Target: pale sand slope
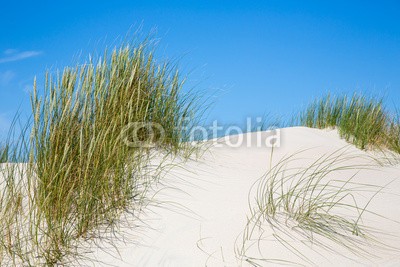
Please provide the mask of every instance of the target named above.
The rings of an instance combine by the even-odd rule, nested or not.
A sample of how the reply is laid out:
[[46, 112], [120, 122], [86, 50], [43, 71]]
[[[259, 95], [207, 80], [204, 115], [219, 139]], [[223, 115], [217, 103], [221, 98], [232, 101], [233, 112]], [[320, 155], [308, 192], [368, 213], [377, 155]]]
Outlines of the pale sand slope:
[[[249, 241], [244, 244], [247, 254], [240, 259], [240, 250], [243, 246], [243, 232], [246, 228], [247, 218], [251, 216], [249, 204], [249, 193], [253, 184], [269, 169], [271, 148], [256, 147], [256, 132], [244, 136], [251, 136], [253, 144], [249, 147], [245, 144], [238, 148], [226, 147], [212, 147], [200, 160], [187, 162], [181, 167], [173, 168], [161, 181], [155, 190], [160, 190], [153, 199], [161, 205], [149, 205], [141, 216], [143, 222], [141, 226], [121, 229], [131, 242], [115, 241], [119, 254], [110, 246], [103, 244], [99, 248], [91, 247], [95, 252], [90, 256], [100, 261], [95, 263], [83, 261], [78, 264], [87, 265], [106, 266], [110, 265], [119, 266], [251, 266], [246, 260], [250, 257], [267, 260], [257, 262], [262, 266], [273, 266], [287, 261], [304, 265], [333, 266], [359, 266], [371, 265], [400, 266], [400, 252], [390, 251], [372, 246], [367, 250], [367, 254], [377, 254], [378, 257], [361, 258], [336, 244], [326, 243], [333, 251], [329, 252], [316, 245], [309, 247], [305, 238], [288, 228], [287, 235], [280, 235], [287, 239], [282, 244], [271, 235], [275, 233], [268, 224], [264, 225], [263, 239], [258, 243]], [[274, 148], [272, 166], [286, 155], [290, 155], [305, 149], [309, 149], [296, 156], [299, 160], [294, 165], [307, 167], [312, 161], [327, 153], [331, 153], [347, 146], [347, 154], [364, 156], [369, 155], [340, 139], [335, 130], [327, 131], [298, 127], [281, 129], [281, 143], [279, 148]], [[376, 167], [371, 159], [353, 158], [345, 161], [347, 165], [366, 163], [371, 166], [373, 170], [350, 170], [332, 174], [329, 178], [346, 180], [359, 171], [354, 180], [367, 184], [384, 185], [391, 181], [394, 181], [371, 201], [368, 209], [388, 218], [400, 221], [400, 165], [394, 166]], [[400, 224], [393, 221], [366, 213], [363, 223], [385, 232], [376, 234], [379, 240], [400, 249]], [[368, 192], [357, 195], [361, 206], [367, 203], [372, 193]], [[261, 234], [256, 230], [250, 239], [257, 240]], [[230, 136], [232, 142], [241, 136]], [[290, 244], [291, 250], [287, 248], [283, 244]]]

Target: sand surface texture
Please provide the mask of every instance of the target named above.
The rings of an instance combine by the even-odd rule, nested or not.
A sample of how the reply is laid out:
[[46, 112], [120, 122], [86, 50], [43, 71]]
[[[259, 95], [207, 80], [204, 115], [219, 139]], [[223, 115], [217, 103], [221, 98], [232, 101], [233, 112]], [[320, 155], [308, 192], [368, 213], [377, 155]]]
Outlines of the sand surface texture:
[[[115, 247], [100, 241], [88, 248], [95, 252], [89, 255], [95, 262], [83, 261], [79, 264], [93, 266], [264, 266], [290, 265], [323, 266], [400, 266], [400, 224], [396, 221], [400, 221], [400, 164], [386, 164], [383, 159], [380, 165], [368, 157], [373, 153], [362, 151], [340, 139], [336, 130], [319, 130], [302, 127], [281, 129], [280, 136], [280, 147], [275, 147], [271, 156], [271, 148], [264, 146], [257, 146], [257, 133], [229, 137], [229, 142], [235, 144], [243, 137], [243, 144], [237, 147], [225, 146], [226, 139], [222, 138], [218, 141], [222, 146], [214, 144], [198, 161], [190, 161], [171, 169], [149, 193], [152, 197], [151, 203], [144, 209], [137, 226], [121, 227], [121, 234], [127, 239], [115, 240]], [[377, 239], [371, 242], [353, 235], [354, 243], [350, 248], [315, 234], [313, 243], [306, 237], [307, 233], [295, 226], [297, 222], [276, 218], [274, 227], [265, 220], [254, 222], [251, 211], [255, 209], [257, 184], [260, 178], [273, 166], [287, 156], [294, 155], [295, 160], [289, 163], [286, 168], [305, 168], [324, 155], [336, 155], [342, 151], [344, 160], [339, 160], [338, 165], [349, 166], [365, 166], [366, 168], [351, 168], [330, 173], [324, 179], [345, 181], [354, 176], [351, 182], [385, 187], [375, 196], [376, 189], [367, 190], [363, 187], [354, 194], [360, 207], [367, 205], [368, 212], [363, 213], [360, 224], [370, 227], [369, 232]], [[355, 212], [344, 208], [336, 212], [351, 219]], [[262, 140], [268, 139], [268, 133], [263, 133]], [[179, 158], [172, 161], [179, 162]]]

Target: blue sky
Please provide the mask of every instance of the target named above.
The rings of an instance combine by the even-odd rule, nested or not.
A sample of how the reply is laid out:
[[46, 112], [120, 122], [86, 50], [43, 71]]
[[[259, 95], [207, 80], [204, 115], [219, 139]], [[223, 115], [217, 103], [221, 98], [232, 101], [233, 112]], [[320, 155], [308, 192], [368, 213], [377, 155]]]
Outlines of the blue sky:
[[26, 115], [29, 111], [29, 95], [35, 75], [42, 79], [46, 69], [56, 70], [83, 60], [88, 53], [100, 53], [105, 46], [113, 46], [131, 30], [143, 25], [142, 33], [146, 33], [155, 28], [160, 39], [159, 54], [161, 58], [177, 59], [183, 72], [189, 74], [187, 87], [205, 91], [215, 103], [209, 114], [209, 120], [217, 119], [224, 123], [243, 123], [245, 116], [256, 116], [268, 113], [287, 118], [314, 98], [320, 96], [329, 91], [338, 93], [360, 91], [376, 95], [385, 95], [390, 106], [400, 105], [400, 4], [396, 1], [218, 1], [116, 1], [3, 1], [1, 7], [0, 26], [0, 134], [4, 132], [18, 108]]

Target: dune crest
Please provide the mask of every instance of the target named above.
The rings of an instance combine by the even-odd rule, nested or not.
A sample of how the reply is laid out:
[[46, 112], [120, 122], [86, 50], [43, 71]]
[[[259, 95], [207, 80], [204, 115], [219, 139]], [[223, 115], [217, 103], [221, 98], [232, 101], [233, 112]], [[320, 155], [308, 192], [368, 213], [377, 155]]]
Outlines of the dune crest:
[[[400, 263], [400, 252], [390, 248], [400, 248], [400, 224], [396, 221], [400, 216], [400, 176], [400, 165], [380, 165], [371, 158], [372, 153], [360, 150], [340, 139], [336, 130], [320, 130], [303, 127], [281, 128], [280, 147], [274, 148], [271, 161], [271, 148], [243, 145], [238, 147], [220, 146], [210, 148], [200, 160], [186, 162], [180, 167], [169, 170], [153, 190], [154, 198], [139, 216], [143, 224], [121, 230], [127, 235], [135, 238], [134, 242], [115, 241], [115, 249], [100, 242], [87, 248], [95, 252], [88, 256], [97, 262], [82, 262], [88, 265], [99, 264], [119, 266], [252, 266], [250, 259], [258, 259], [257, 263], [261, 266], [275, 264], [292, 264], [334, 266], [339, 264], [350, 265], [395, 265]], [[355, 165], [369, 165], [370, 168], [345, 170], [327, 175], [328, 179], [345, 180], [355, 175], [352, 181], [381, 187], [390, 184], [373, 197], [368, 206], [368, 212], [362, 216], [362, 224], [372, 228], [373, 235], [385, 244], [379, 255], [368, 257], [356, 254], [335, 243], [328, 243], [330, 251], [308, 241], [300, 234], [289, 227], [285, 242], [280, 242], [276, 237], [276, 232], [266, 224], [258, 234], [261, 228], [254, 227], [251, 238], [244, 232], [251, 216], [252, 202], [255, 198], [250, 188], [274, 165], [286, 156], [298, 153], [293, 164], [298, 168], [306, 167], [321, 156], [330, 154], [342, 149], [349, 158], [340, 164]], [[371, 192], [355, 192], [362, 207], [371, 198]], [[245, 134], [244, 139], [249, 135], [254, 138], [257, 133]], [[370, 245], [371, 252], [377, 252], [376, 248]], [[374, 216], [373, 211], [383, 217]], [[174, 158], [171, 163], [180, 160]]]

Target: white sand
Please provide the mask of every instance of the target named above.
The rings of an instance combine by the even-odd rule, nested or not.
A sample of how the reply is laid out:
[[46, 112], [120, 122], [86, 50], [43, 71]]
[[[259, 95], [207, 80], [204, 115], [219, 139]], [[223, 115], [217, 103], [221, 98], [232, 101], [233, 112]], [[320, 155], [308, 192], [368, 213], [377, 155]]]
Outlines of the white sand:
[[[142, 221], [138, 227], [122, 228], [123, 236], [127, 237], [127, 242], [115, 241], [116, 249], [100, 242], [100, 247], [94, 246], [88, 248], [95, 252], [88, 255], [99, 262], [81, 261], [82, 265], [111, 266], [250, 266], [245, 257], [262, 258], [267, 261], [257, 262], [262, 266], [271, 266], [281, 264], [285, 261], [307, 265], [332, 266], [359, 266], [371, 265], [400, 266], [400, 252], [380, 249], [371, 245], [367, 253], [379, 256], [365, 258], [355, 255], [337, 244], [325, 243], [334, 251], [330, 252], [316, 245], [310, 247], [304, 238], [288, 228], [286, 243], [299, 251], [294, 253], [273, 237], [273, 230], [266, 224], [264, 228], [263, 239], [259, 242], [254, 242], [261, 234], [256, 231], [251, 240], [245, 243], [246, 255], [241, 260], [238, 253], [243, 244], [243, 235], [250, 212], [249, 201], [249, 193], [252, 186], [268, 169], [271, 152], [270, 148], [256, 146], [254, 141], [256, 133], [252, 133], [253, 144], [249, 147], [245, 144], [238, 148], [226, 147], [212, 147], [199, 161], [190, 161], [181, 166], [171, 170], [154, 190], [160, 190], [153, 198], [159, 205], [153, 204], [148, 206], [140, 217]], [[361, 158], [354, 158], [345, 163], [349, 165], [367, 163], [374, 169], [360, 171], [355, 178], [357, 182], [380, 185], [393, 181], [390, 185], [372, 200], [368, 209], [390, 219], [365, 214], [363, 223], [384, 232], [376, 234], [379, 240], [400, 250], [400, 224], [390, 220], [400, 220], [400, 166], [375, 167], [371, 161]], [[310, 149], [298, 155], [301, 160], [295, 162], [299, 166], [305, 166], [326, 153], [331, 153], [348, 145], [345, 141], [341, 140], [336, 131], [325, 131], [300, 127], [283, 129], [281, 133], [281, 146], [273, 151], [273, 165], [285, 155], [289, 155], [304, 149]], [[333, 179], [347, 179], [358, 170], [350, 170], [329, 176]], [[366, 153], [350, 145], [347, 154], [366, 156]], [[360, 193], [360, 203], [367, 203], [372, 193], [366, 192], [364, 196]], [[239, 136], [230, 136], [232, 142]], [[385, 236], [386, 232], [397, 236]]]

